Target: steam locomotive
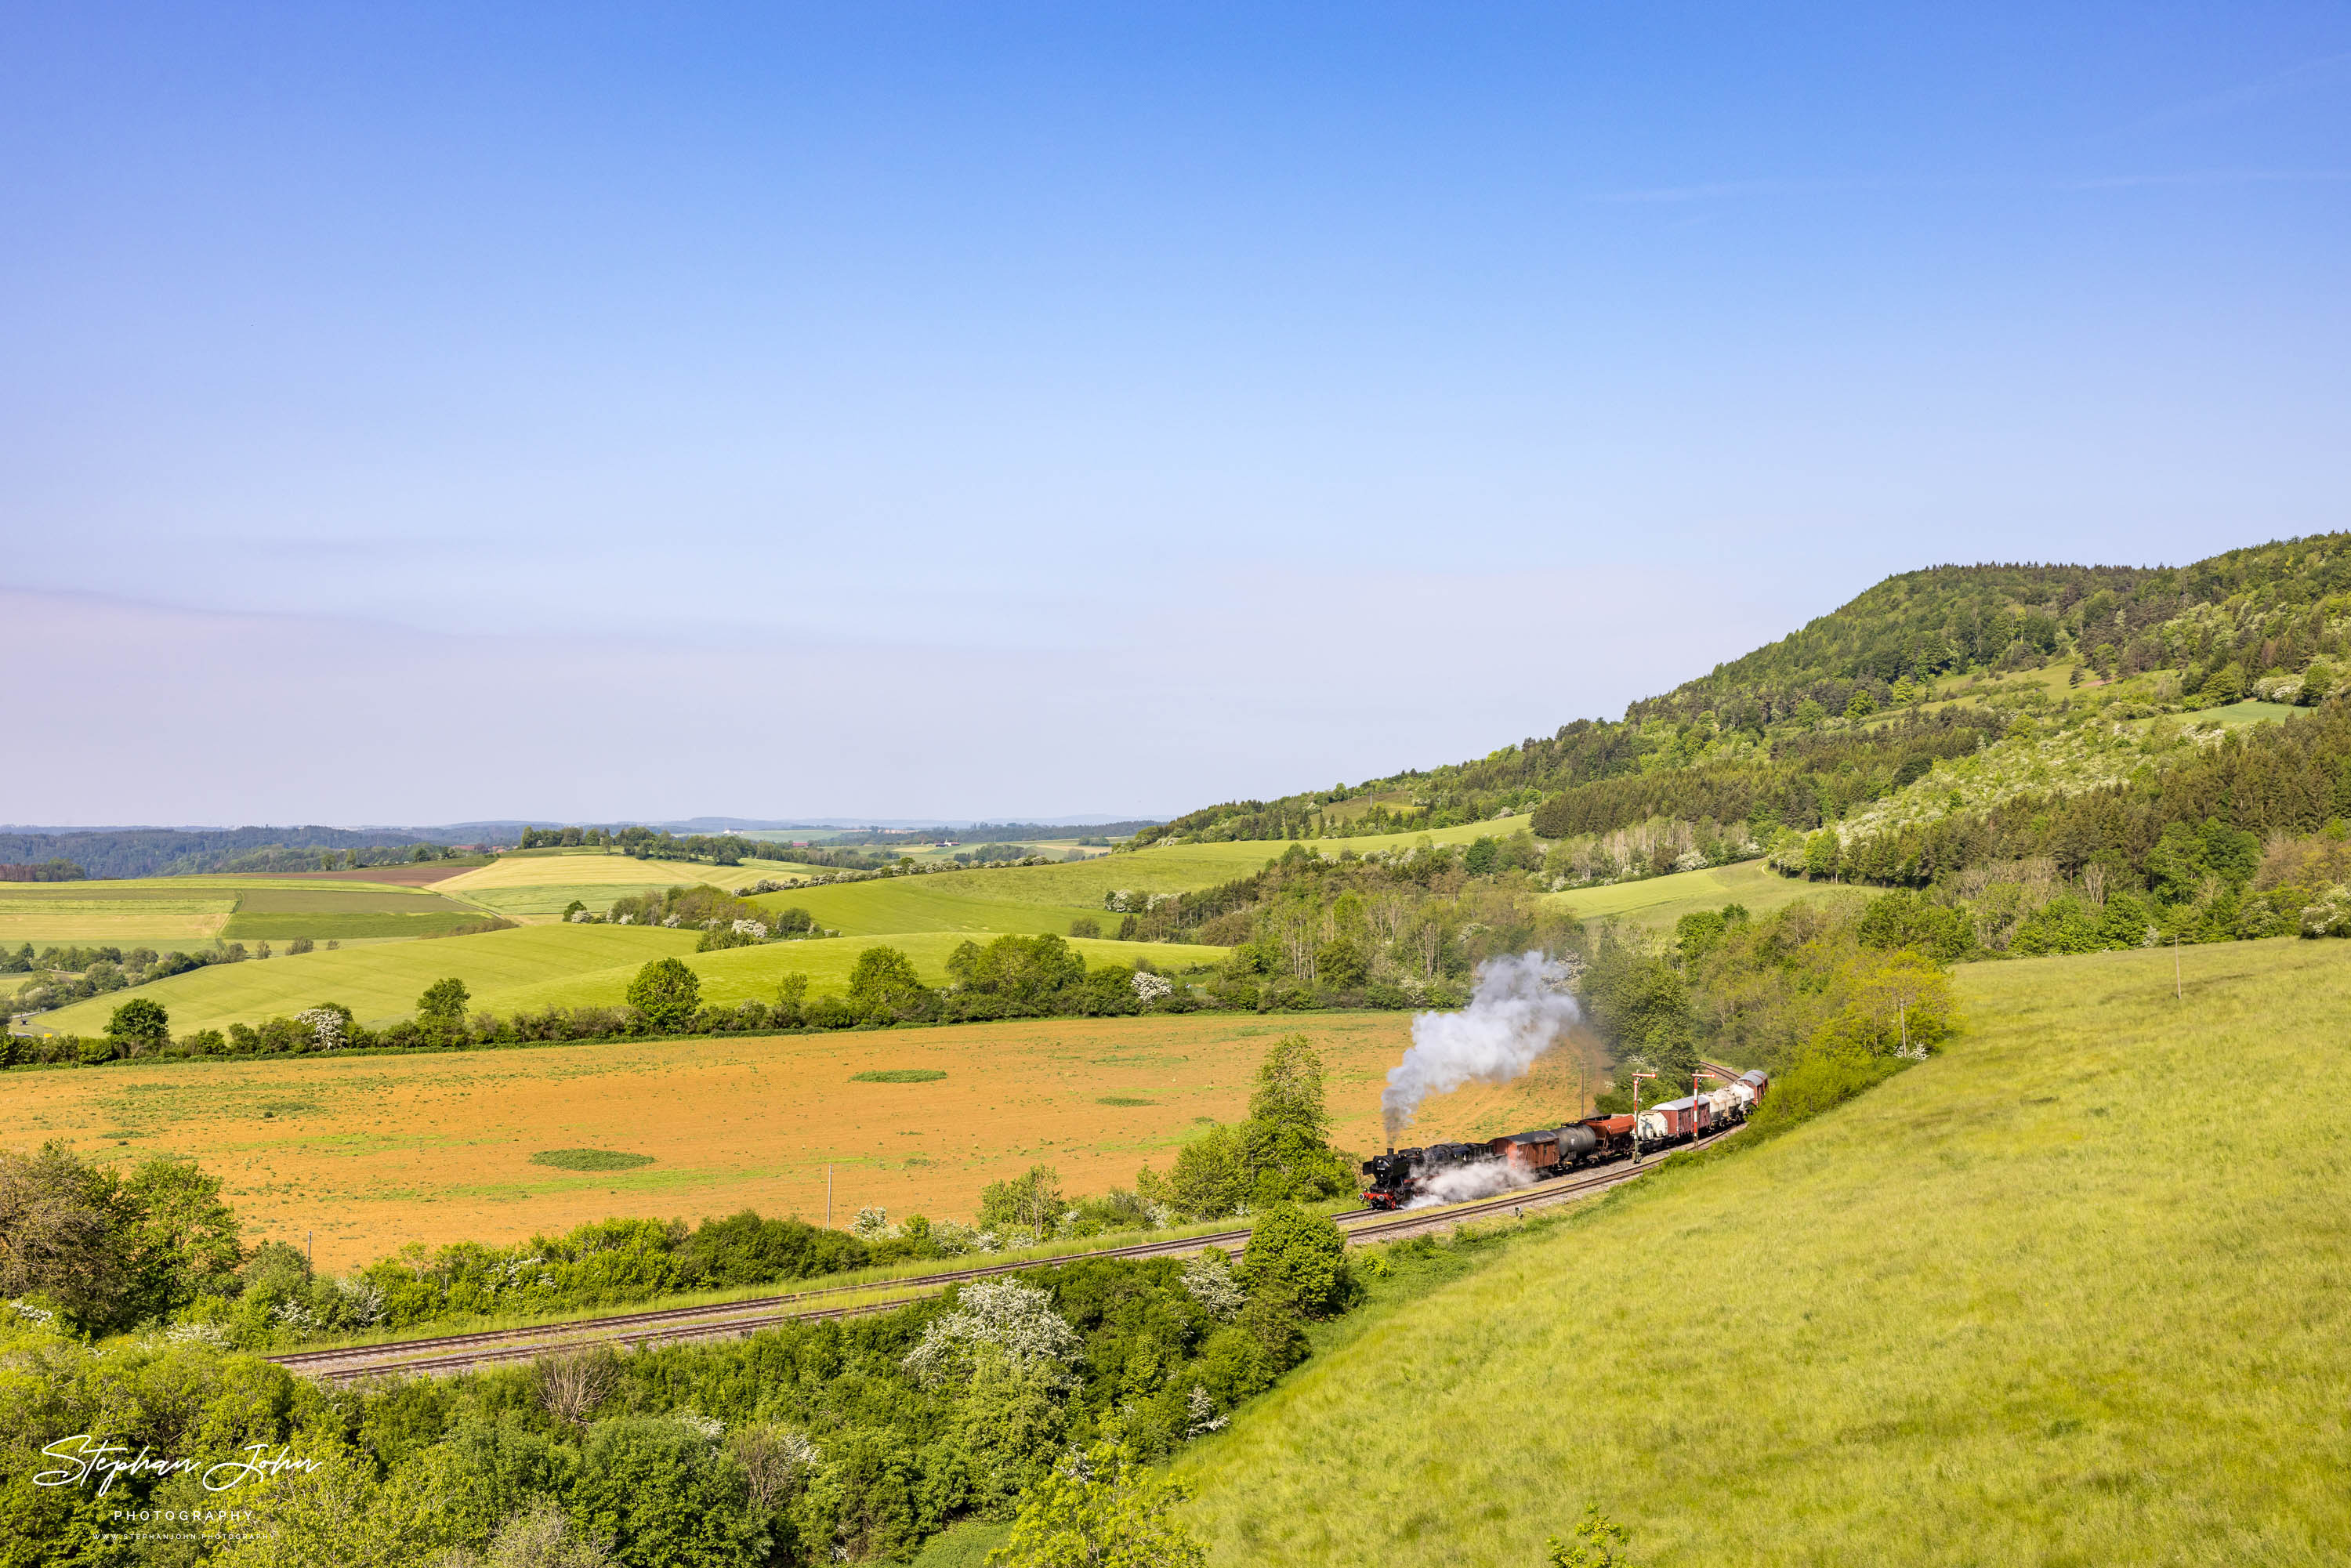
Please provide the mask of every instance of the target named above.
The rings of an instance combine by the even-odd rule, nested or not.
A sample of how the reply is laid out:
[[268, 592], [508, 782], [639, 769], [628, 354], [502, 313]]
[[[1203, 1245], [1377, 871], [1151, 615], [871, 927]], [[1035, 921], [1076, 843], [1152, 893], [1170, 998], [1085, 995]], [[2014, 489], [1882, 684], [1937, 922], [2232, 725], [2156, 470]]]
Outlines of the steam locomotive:
[[1588, 1118], [1555, 1128], [1506, 1135], [1483, 1143], [1446, 1143], [1390, 1152], [1363, 1162], [1366, 1207], [1395, 1210], [1425, 1197], [1442, 1201], [1448, 1180], [1461, 1179], [1464, 1186], [1487, 1186], [1476, 1177], [1499, 1178], [1499, 1187], [1518, 1186], [1608, 1161], [1671, 1147], [1743, 1120], [1769, 1089], [1768, 1074], [1749, 1071], [1720, 1089], [1657, 1105], [1634, 1114]]

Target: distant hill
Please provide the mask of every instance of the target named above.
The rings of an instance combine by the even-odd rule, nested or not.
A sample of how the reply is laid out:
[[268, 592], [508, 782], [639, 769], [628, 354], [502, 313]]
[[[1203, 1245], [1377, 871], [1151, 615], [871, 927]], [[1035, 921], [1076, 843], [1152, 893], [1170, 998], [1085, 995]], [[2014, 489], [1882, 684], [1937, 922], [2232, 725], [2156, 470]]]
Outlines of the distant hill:
[[2268, 691], [2307, 702], [2331, 693], [2351, 664], [2351, 535], [2335, 533], [2240, 549], [2179, 568], [2000, 564], [1934, 567], [1893, 577], [1788, 636], [1656, 696], [1632, 703], [1622, 720], [1579, 719], [1468, 761], [1269, 800], [1221, 802], [1137, 833], [1137, 842], [1318, 838], [1455, 825], [1533, 812], [1538, 833], [1605, 832], [1661, 817], [1813, 831], [2000, 737], [2013, 722], [2012, 704], [1990, 700], [2033, 672], [2060, 671], [2113, 699], [2128, 694], [2145, 712], [2194, 713]]
[[94, 878], [127, 878], [224, 871], [308, 869], [318, 864], [319, 852], [337, 852], [344, 863], [372, 863], [408, 857], [421, 840], [413, 830], [394, 832], [304, 826], [178, 829], [151, 828], [0, 832], [0, 862], [69, 862]]

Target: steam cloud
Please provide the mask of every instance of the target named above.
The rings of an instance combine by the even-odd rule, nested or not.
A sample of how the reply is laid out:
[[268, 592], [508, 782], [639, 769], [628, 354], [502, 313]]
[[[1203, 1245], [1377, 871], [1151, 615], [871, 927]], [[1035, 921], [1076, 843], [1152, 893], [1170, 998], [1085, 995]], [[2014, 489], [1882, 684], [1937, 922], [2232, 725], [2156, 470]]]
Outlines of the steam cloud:
[[1532, 1186], [1536, 1177], [1507, 1161], [1492, 1161], [1443, 1169], [1422, 1180], [1416, 1195], [1403, 1206], [1405, 1210], [1471, 1201]]
[[1412, 1028], [1414, 1042], [1390, 1073], [1382, 1096], [1383, 1118], [1392, 1145], [1428, 1094], [1450, 1092], [1468, 1082], [1502, 1083], [1523, 1075], [1580, 1016], [1579, 1005], [1566, 988], [1571, 973], [1565, 965], [1541, 953], [1533, 951], [1488, 960], [1478, 967], [1472, 998], [1467, 1009], [1454, 1013], [1423, 1013], [1415, 1018]]

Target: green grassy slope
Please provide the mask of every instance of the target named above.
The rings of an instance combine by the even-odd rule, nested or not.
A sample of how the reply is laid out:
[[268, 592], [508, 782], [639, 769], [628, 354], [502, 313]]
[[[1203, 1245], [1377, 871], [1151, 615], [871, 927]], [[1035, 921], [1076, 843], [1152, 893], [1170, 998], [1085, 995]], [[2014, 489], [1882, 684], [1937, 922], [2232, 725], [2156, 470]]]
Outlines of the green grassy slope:
[[1614, 916], [1637, 925], [1668, 929], [1684, 915], [1739, 903], [1758, 917], [1806, 896], [1819, 896], [1823, 891], [1820, 884], [1771, 872], [1760, 860], [1552, 894], [1547, 899], [1585, 921]]
[[[422, 989], [443, 976], [456, 976], [469, 986], [472, 1009], [504, 1014], [548, 1006], [618, 1006], [641, 966], [653, 956], [680, 956], [703, 977], [705, 1001], [773, 1000], [779, 977], [794, 970], [811, 976], [811, 995], [841, 992], [860, 952], [883, 941], [906, 952], [928, 982], [945, 983], [946, 956], [967, 935], [960, 931], [904, 933], [770, 945], [705, 954], [693, 952], [699, 932], [560, 924], [423, 942], [402, 942], [212, 967], [40, 1015], [37, 1022], [50, 1033], [93, 1035], [101, 1031], [114, 1007], [133, 993], [165, 1006], [175, 1034], [287, 1015], [327, 999], [344, 1003], [364, 1022], [378, 1024], [410, 1014]], [[1220, 963], [1228, 948], [1080, 940], [1071, 944], [1092, 964], [1129, 964], [1144, 956], [1173, 968]]]
[[40, 1015], [37, 1024], [49, 1033], [94, 1035], [101, 1031], [114, 1007], [131, 994], [150, 998], [167, 1008], [175, 1034], [289, 1014], [324, 1000], [342, 1002], [365, 1022], [384, 1021], [411, 1013], [420, 991], [441, 977], [455, 976], [465, 981], [477, 1006], [492, 1006], [496, 994], [547, 979], [625, 965], [630, 972], [653, 956], [691, 953], [699, 933], [629, 927], [555, 925], [516, 929], [436, 940], [402, 942], [214, 966]]
[[[685, 954], [685, 961], [701, 977], [703, 1000], [722, 1005], [748, 1000], [773, 1001], [780, 977], [794, 971], [810, 976], [810, 996], [842, 993], [859, 954], [881, 943], [904, 951], [928, 984], [946, 984], [947, 956], [970, 935], [961, 931], [905, 933], [770, 944], [704, 954]], [[548, 1006], [608, 1006], [622, 1003], [639, 960], [500, 990], [475, 1000], [502, 1014]], [[1221, 963], [1229, 948], [1078, 939], [1070, 944], [1092, 965], [1129, 965], [1144, 956], [1170, 968]]]
[[1781, 1141], [1651, 1180], [1307, 1366], [1178, 1465], [1218, 1563], [1540, 1564], [1542, 1542], [1595, 1503], [1633, 1527], [1638, 1563], [2321, 1563], [2351, 1555], [2351, 1209], [2343, 1201], [2351, 1140], [2338, 1112], [2351, 956], [2340, 944], [2284, 941], [2187, 949], [2185, 1002], [2172, 999], [2172, 954], [2134, 952], [1971, 967], [1958, 978], [1975, 1021], [1949, 1053]]

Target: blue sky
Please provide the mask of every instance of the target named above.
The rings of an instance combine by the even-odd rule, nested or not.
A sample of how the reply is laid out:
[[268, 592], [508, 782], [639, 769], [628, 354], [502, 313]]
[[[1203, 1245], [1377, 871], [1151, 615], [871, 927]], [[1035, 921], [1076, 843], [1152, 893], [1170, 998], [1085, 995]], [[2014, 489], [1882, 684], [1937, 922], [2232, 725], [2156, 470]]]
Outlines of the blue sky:
[[2351, 11], [2338, 5], [1446, 7], [1442, 5], [178, 8], [20, 5], [0, 59], [0, 645], [49, 763], [10, 780], [14, 821], [439, 821], [471, 817], [1158, 812], [1458, 758], [1664, 688], [1826, 611], [1886, 573], [1945, 559], [2186, 560], [2241, 543], [2346, 526]]

